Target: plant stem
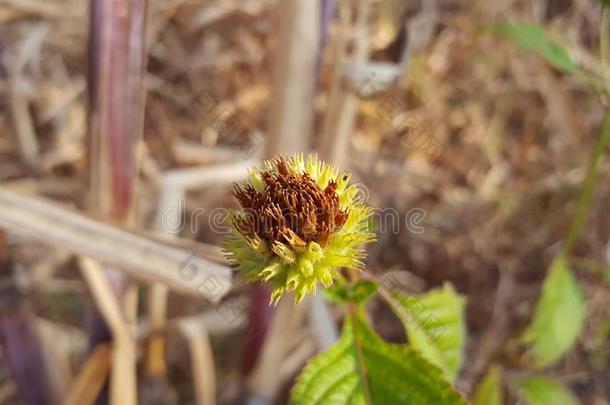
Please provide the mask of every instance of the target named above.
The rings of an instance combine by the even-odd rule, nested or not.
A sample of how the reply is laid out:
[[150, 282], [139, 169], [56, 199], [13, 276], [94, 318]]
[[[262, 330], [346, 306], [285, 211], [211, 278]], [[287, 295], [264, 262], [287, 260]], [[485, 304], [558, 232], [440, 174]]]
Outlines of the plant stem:
[[351, 318], [354, 338], [354, 347], [355, 345], [359, 373], [363, 384], [365, 396], [366, 404], [373, 405], [372, 397], [370, 391], [368, 380], [366, 373], [366, 366], [364, 360], [364, 356], [362, 350], [362, 345], [358, 336], [355, 330], [357, 319], [358, 318], [356, 304], [351, 300], [348, 305], [349, 317]]
[[602, 17], [600, 29], [600, 56], [602, 63], [603, 77], [604, 83], [604, 87], [606, 91], [606, 95], [610, 95], [610, 84], [608, 68], [608, 39], [610, 32], [610, 13], [607, 7], [603, 6]]
[[610, 109], [606, 114], [596, 146], [587, 171], [587, 175], [583, 185], [575, 215], [572, 221], [569, 232], [564, 245], [563, 251], [566, 256], [569, 255], [582, 228], [590, 205], [597, 178], [597, 172], [600, 161], [607, 147], [610, 136]]
[[[610, 109], [606, 113], [597, 144], [593, 154], [587, 171], [587, 175], [580, 196], [576, 212], [563, 248], [563, 253], [568, 257], [580, 232], [583, 226], [585, 218], [589, 208], [596, 182], [599, 163], [607, 147], [610, 136]], [[607, 94], [610, 94], [610, 82], [608, 79], [608, 40], [610, 24], [610, 12], [606, 6], [603, 9], [600, 31], [600, 56], [602, 63], [605, 89]]]

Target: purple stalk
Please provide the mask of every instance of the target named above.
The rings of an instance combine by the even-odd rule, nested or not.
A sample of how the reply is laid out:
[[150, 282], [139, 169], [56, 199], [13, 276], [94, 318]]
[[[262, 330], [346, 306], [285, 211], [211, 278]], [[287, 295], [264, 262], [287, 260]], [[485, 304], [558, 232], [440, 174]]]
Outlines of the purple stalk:
[[[46, 380], [44, 362], [37, 335], [33, 325], [33, 318], [15, 286], [5, 284], [0, 290], [0, 344], [4, 358], [18, 389], [21, 398], [27, 405], [42, 405], [51, 404], [50, 391]], [[0, 229], [0, 276], [2, 281], [10, 280], [11, 262], [8, 257], [4, 240], [4, 235]]]
[[0, 302], [0, 343], [4, 356], [17, 387], [21, 398], [27, 405], [45, 405], [51, 403], [48, 386], [45, 376], [43, 358], [36, 333], [32, 325], [33, 319], [21, 300], [17, 296], [17, 292], [2, 291], [2, 302]]
[[[98, 215], [129, 226], [133, 218], [133, 195], [138, 171], [135, 150], [142, 134], [144, 101], [142, 84], [145, 65], [145, 28], [147, 0], [91, 0], [90, 8], [88, 99], [88, 125], [89, 209]], [[88, 327], [90, 346], [109, 341], [111, 335], [100, 314], [92, 308], [86, 321]], [[114, 274], [111, 283], [120, 302], [128, 285], [128, 280], [121, 275]], [[97, 402], [103, 402], [108, 390], [104, 390]]]
[[264, 344], [265, 338], [272, 316], [274, 312], [274, 308], [269, 305], [270, 295], [269, 289], [262, 284], [259, 283], [251, 286], [249, 290], [250, 296], [250, 304], [248, 308], [248, 322], [244, 336], [245, 336], [242, 349], [242, 372], [245, 376], [250, 373], [256, 365]]
[[137, 162], [135, 158], [135, 148], [141, 138], [144, 102], [143, 91], [143, 80], [145, 61], [145, 23], [147, 0], [91, 0], [89, 48], [89, 99], [88, 108], [90, 197], [90, 207], [103, 215], [128, 224], [133, 208], [133, 190], [137, 175]]

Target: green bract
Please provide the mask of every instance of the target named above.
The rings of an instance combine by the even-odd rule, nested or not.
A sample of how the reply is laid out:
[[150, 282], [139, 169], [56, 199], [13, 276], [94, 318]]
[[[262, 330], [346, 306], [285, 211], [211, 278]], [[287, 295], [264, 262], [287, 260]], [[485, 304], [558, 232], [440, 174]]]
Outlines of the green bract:
[[285, 292], [294, 291], [296, 302], [300, 302], [307, 293], [315, 293], [318, 281], [328, 288], [341, 275], [339, 269], [361, 269], [364, 252], [360, 245], [374, 240], [375, 236], [370, 230], [369, 218], [373, 211], [361, 201], [356, 186], [349, 184], [349, 173], [339, 173], [338, 169], [311, 156], [305, 160], [300, 154], [287, 159], [281, 157], [264, 162], [262, 169], [250, 169], [248, 183], [235, 186], [235, 195], [243, 207], [233, 213], [231, 233], [224, 246], [225, 253], [230, 262], [248, 282], [262, 281], [270, 283], [273, 288], [271, 300], [275, 304]]

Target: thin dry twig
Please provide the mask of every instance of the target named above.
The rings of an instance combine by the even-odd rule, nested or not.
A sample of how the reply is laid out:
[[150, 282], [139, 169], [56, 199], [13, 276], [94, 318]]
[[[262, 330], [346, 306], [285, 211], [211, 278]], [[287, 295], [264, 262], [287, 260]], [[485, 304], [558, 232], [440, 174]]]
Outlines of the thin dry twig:
[[[156, 283], [151, 286], [149, 296], [147, 302], [147, 307], [150, 324], [153, 329], [162, 329], [165, 324], [167, 309], [168, 288], [163, 284]], [[180, 201], [184, 198], [185, 194], [184, 189], [180, 186], [175, 186], [171, 183], [163, 182], [158, 205], [155, 229], [161, 232], [165, 230], [163, 223], [163, 213], [170, 209], [174, 209], [179, 219], [182, 214], [180, 211], [181, 206]], [[158, 334], [153, 334], [148, 342], [146, 358], [146, 371], [149, 377], [160, 378], [166, 375], [165, 354], [165, 336]]]
[[17, 133], [22, 157], [28, 165], [34, 165], [38, 159], [39, 155], [39, 147], [31, 115], [28, 108], [28, 103], [26, 99], [15, 86], [11, 86], [11, 110]]
[[9, 65], [9, 83], [10, 109], [18, 140], [21, 155], [25, 163], [31, 166], [36, 166], [40, 154], [40, 148], [34, 126], [33, 118], [29, 109], [29, 101], [24, 91], [27, 87], [23, 71], [30, 60], [40, 53], [41, 44], [48, 31], [48, 27], [40, 27], [31, 31], [29, 35], [22, 42], [19, 47], [18, 54], [14, 60]]
[[167, 185], [170, 189], [179, 187], [185, 189], [192, 189], [222, 184], [227, 184], [227, 182], [236, 181], [246, 177], [248, 172], [247, 170], [259, 162], [257, 159], [245, 160], [223, 164], [219, 164], [212, 167], [205, 167], [181, 169], [166, 172], [163, 176], [163, 183]]
[[112, 350], [109, 344], [100, 344], [94, 350], [92, 354], [90, 354], [77, 376], [63, 405], [89, 405], [94, 403], [105, 382], [111, 366], [111, 356]]
[[[242, 311], [234, 314], [232, 310], [230, 321], [226, 316], [218, 307], [203, 310], [201, 313], [189, 316], [168, 319], [161, 329], [155, 329], [149, 322], [143, 321], [138, 325], [138, 340], [143, 340], [156, 333], [162, 333], [166, 334], [174, 329], [182, 322], [193, 320], [201, 324], [210, 335], [226, 335], [242, 329], [247, 322], [247, 313]], [[223, 301], [222, 306], [230, 309], [243, 307], [243, 301], [239, 298], [233, 298]]]
[[71, 367], [71, 355], [78, 349], [84, 347], [76, 342], [73, 338], [72, 331], [67, 330], [64, 325], [60, 325], [53, 322], [38, 318], [34, 323], [44, 361], [43, 361], [50, 392], [49, 394], [53, 403], [59, 403], [64, 397], [73, 380], [73, 373]]
[[178, 324], [178, 329], [187, 341], [189, 347], [196, 400], [197, 405], [210, 405], [215, 404], [216, 391], [215, 382], [215, 368], [209, 336], [203, 324], [196, 318], [181, 320]]
[[137, 403], [136, 383], [137, 381], [136, 370], [133, 366], [136, 361], [136, 349], [135, 340], [130, 327], [125, 320], [121, 307], [108, 279], [105, 275], [100, 265], [91, 259], [81, 258], [80, 263], [81, 271], [95, 299], [97, 306], [110, 329], [113, 337], [112, 369], [110, 389], [110, 405], [129, 405]]

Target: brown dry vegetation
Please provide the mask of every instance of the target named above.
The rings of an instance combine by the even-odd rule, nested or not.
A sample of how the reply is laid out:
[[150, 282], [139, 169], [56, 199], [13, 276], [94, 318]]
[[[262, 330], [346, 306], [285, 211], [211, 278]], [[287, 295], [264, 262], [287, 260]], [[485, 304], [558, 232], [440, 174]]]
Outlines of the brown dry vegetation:
[[[592, 0], [558, 1], [455, 1], [438, 1], [438, 15], [425, 16], [418, 1], [406, 1], [407, 23], [426, 16], [433, 30], [416, 30], [410, 41], [419, 42], [397, 84], [359, 101], [345, 165], [367, 192], [370, 205], [395, 210], [403, 217], [413, 208], [425, 209], [425, 232], [418, 233], [401, 226], [398, 233], [384, 232], [370, 249], [366, 268], [373, 273], [400, 271], [413, 292], [422, 292], [450, 280], [467, 298], [468, 337], [465, 362], [456, 387], [468, 394], [492, 362], [518, 370], [520, 348], [510, 343], [530, 320], [546, 270], [568, 231], [589, 159], [599, 132], [607, 101], [581, 79], [558, 72], [543, 60], [486, 31], [483, 27], [506, 20], [535, 21], [553, 31], [577, 61], [596, 70], [601, 5]], [[216, 98], [217, 108], [264, 140], [272, 101], [272, 68], [278, 49], [276, 2], [264, 0], [152, 1], [149, 6], [145, 117], [136, 203], [137, 228], [151, 230], [164, 170], [211, 166], [245, 159], [240, 148], [252, 141], [214, 126], [213, 117], [192, 104], [197, 97]], [[69, 206], [83, 208], [86, 200], [86, 126], [87, 6], [82, 0], [1, 0], [0, 5], [0, 187], [43, 196]], [[35, 318], [52, 359], [64, 361], [54, 368], [59, 389], [72, 379], [83, 363], [87, 336], [83, 321], [92, 300], [78, 269], [78, 263], [69, 253], [9, 234], [8, 247], [15, 265], [1, 274], [3, 286], [15, 286], [19, 298], [2, 293], [0, 311], [22, 301]], [[574, 349], [556, 365], [543, 372], [568, 384], [586, 405], [610, 404], [610, 288], [601, 271], [610, 261], [610, 164], [603, 159], [593, 202], [571, 263], [589, 304], [585, 330]], [[244, 326], [239, 322], [210, 329], [216, 367], [216, 388], [218, 403], [234, 403], [243, 393], [239, 367], [253, 360], [242, 353]], [[193, 402], [191, 360], [182, 339], [169, 333], [167, 360], [169, 384], [161, 387], [141, 382], [142, 403]], [[219, 245], [224, 235], [215, 233], [208, 220], [215, 207], [234, 207], [229, 178], [187, 192], [186, 213], [203, 208], [195, 233], [185, 229], [181, 236]], [[314, 105], [313, 144], [320, 145], [335, 75], [337, 38], [344, 34], [335, 22], [323, 57]], [[410, 147], [378, 111], [388, 97], [401, 104], [427, 137], [432, 135], [443, 147], [431, 160], [421, 149]], [[369, 26], [370, 60], [398, 62], [405, 37], [386, 32], [394, 23], [383, 13], [382, 0], [374, 2]], [[305, 359], [315, 352], [314, 340], [303, 320], [289, 350], [290, 363], [282, 372], [279, 402]], [[199, 298], [171, 294], [168, 307], [169, 320], [196, 316], [212, 306]], [[373, 303], [376, 327], [388, 340], [405, 340], [402, 330], [381, 304]], [[0, 403], [19, 403], [16, 386], [0, 360]], [[230, 297], [247, 297], [247, 290], [238, 282]], [[516, 403], [514, 387], [508, 387], [509, 403]]]

